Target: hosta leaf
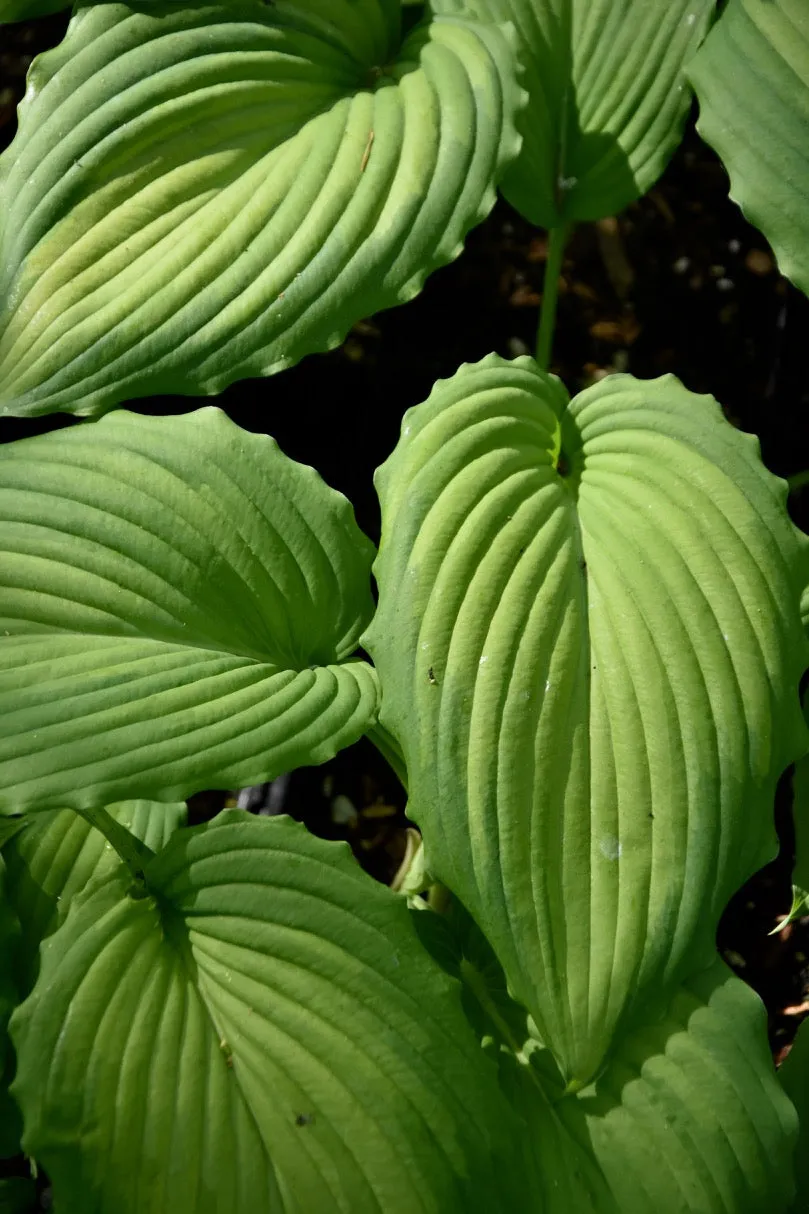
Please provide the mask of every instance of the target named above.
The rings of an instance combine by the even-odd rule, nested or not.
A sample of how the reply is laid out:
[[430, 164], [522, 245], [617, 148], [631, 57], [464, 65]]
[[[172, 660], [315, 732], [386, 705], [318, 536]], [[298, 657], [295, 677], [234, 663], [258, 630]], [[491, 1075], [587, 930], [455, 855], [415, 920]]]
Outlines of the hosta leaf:
[[480, 1051], [460, 1012], [457, 989], [427, 957], [417, 940], [404, 900], [369, 881], [344, 848], [314, 839], [288, 820], [255, 819], [237, 812], [224, 814], [209, 826], [177, 833], [146, 871], [154, 897], [126, 898], [127, 882], [114, 875], [76, 902], [64, 925], [44, 944], [41, 980], [12, 1023], [19, 1062], [14, 1091], [26, 1115], [25, 1146], [48, 1170], [62, 1214], [155, 1214], [177, 1210], [246, 1212], [421, 1214], [517, 1210], [509, 1167], [498, 1177], [496, 1163], [506, 1164], [515, 1121], [497, 1088], [496, 1070]]
[[[20, 927], [7, 896], [7, 876], [4, 860], [0, 855], [0, 1160], [18, 1153], [22, 1126], [16, 1106], [9, 1095], [8, 1084], [13, 1069], [13, 1056], [7, 1033], [8, 1019], [19, 1000], [19, 996], [14, 967], [14, 959], [19, 945]], [[0, 1211], [4, 1209], [0, 1199]]]
[[809, 157], [809, 9], [804, 0], [729, 0], [722, 16], [688, 69], [700, 103], [699, 132], [718, 151], [731, 178], [731, 194], [750, 221], [761, 229], [774, 249], [781, 271], [809, 294]]
[[548, 1068], [541, 1052], [532, 1054], [528, 1065], [519, 1066], [502, 1058], [504, 1079], [511, 1101], [529, 1121], [528, 1163], [544, 1201], [537, 1206], [549, 1214], [694, 1214], [758, 1214], [765, 1209], [784, 1214], [791, 1195], [795, 1117], [777, 1082], [766, 1038], [766, 1016], [758, 997], [718, 962], [679, 989], [664, 1017], [633, 1032], [616, 1045], [613, 1059], [596, 1083], [574, 1096], [549, 1089]]
[[809, 1025], [804, 1021], [797, 1034], [795, 1042], [779, 1073], [784, 1089], [794, 1105], [799, 1118], [799, 1132], [795, 1155], [796, 1187], [796, 1199], [791, 1209], [793, 1214], [805, 1214], [809, 1200]]
[[7, 413], [34, 414], [60, 409], [92, 415], [126, 398], [154, 393], [216, 393], [239, 377], [269, 374], [339, 342], [356, 319], [414, 296], [432, 269], [458, 255], [465, 232], [493, 205], [495, 178], [520, 145], [512, 123], [519, 99], [510, 49], [501, 30], [458, 17], [416, 28], [400, 45], [398, 0], [232, 0], [222, 3], [89, 6], [75, 15], [62, 46], [34, 61], [17, 137], [1, 161], [0, 398]]
[[591, 220], [617, 212], [652, 187], [679, 143], [691, 97], [682, 69], [704, 37], [715, 8], [714, 0], [432, 0], [436, 12], [468, 12], [493, 22], [513, 21], [530, 102], [517, 121], [524, 140], [521, 154], [506, 176], [502, 189], [509, 201], [532, 222], [549, 228], [578, 220]]
[[[6, 846], [3, 852], [6, 868], [6, 897], [18, 918], [21, 929], [17, 968], [19, 989], [26, 994], [30, 991], [38, 968], [40, 944], [64, 918], [74, 897], [94, 880], [104, 878], [120, 866], [121, 861], [101, 834], [70, 809], [28, 816], [25, 830]], [[154, 851], [159, 851], [187, 817], [184, 803], [166, 805], [147, 801], [127, 801], [106, 807], [109, 814]]]
[[366, 639], [384, 687], [381, 721], [402, 743], [409, 781], [410, 813], [423, 830], [431, 871], [457, 895], [489, 937], [516, 998], [527, 1007], [570, 1084], [584, 1084], [598, 1071], [617, 1029], [663, 1009], [685, 976], [712, 961], [717, 920], [732, 892], [775, 851], [771, 804], [777, 776], [806, 743], [796, 690], [808, 653], [798, 613], [807, 553], [785, 511], [785, 486], [763, 470], [755, 440], [732, 429], [713, 400], [688, 393], [672, 376], [648, 383], [613, 375], [568, 403], [563, 387], [526, 358], [507, 363], [492, 356], [437, 386], [428, 401], [406, 415], [399, 445], [377, 476], [384, 521], [378, 562], [379, 608]]
[[350, 656], [372, 611], [369, 573], [373, 547], [358, 530], [347, 500], [324, 485], [314, 470], [289, 460], [268, 437], [244, 433], [215, 408], [182, 417], [147, 419], [120, 411], [98, 423], [7, 445], [0, 450], [0, 521], [3, 572], [0, 607], [0, 811], [104, 805], [131, 795], [175, 801], [200, 788], [259, 783], [295, 766], [321, 762], [360, 736], [375, 718], [377, 692], [373, 669]]

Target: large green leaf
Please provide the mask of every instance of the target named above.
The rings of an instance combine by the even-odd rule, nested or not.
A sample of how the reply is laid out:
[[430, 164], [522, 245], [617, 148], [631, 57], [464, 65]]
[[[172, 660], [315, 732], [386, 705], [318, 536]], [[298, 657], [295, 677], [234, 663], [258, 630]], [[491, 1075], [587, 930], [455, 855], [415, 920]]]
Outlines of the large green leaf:
[[513, 21], [530, 102], [517, 121], [524, 140], [521, 155], [506, 176], [502, 189], [510, 202], [532, 222], [550, 228], [575, 220], [590, 220], [615, 213], [646, 192], [659, 177], [680, 140], [691, 97], [682, 68], [704, 37], [715, 7], [715, 0], [432, 0], [435, 11], [444, 13], [466, 11], [493, 22]]
[[778, 1085], [767, 1042], [765, 1010], [757, 996], [718, 961], [678, 990], [664, 1016], [617, 1041], [612, 1060], [596, 1082], [576, 1095], [565, 1095], [551, 1084], [552, 1062], [536, 1051], [521, 1067], [503, 1056], [503, 1076], [510, 1099], [528, 1120], [527, 1162], [543, 1195], [546, 1214], [725, 1214], [784, 1214], [792, 1194], [792, 1152], [795, 1139], [795, 1116]]
[[218, 3], [88, 6], [75, 15], [62, 46], [34, 61], [16, 139], [0, 163], [0, 400], [6, 413], [35, 414], [60, 409], [92, 415], [124, 399], [157, 392], [216, 393], [237, 378], [271, 373], [337, 343], [356, 319], [414, 296], [431, 270], [458, 255], [465, 232], [491, 209], [500, 168], [520, 147], [512, 121], [520, 98], [510, 49], [501, 30], [458, 17], [419, 27], [401, 45], [399, 0], [230, 0]]
[[805, 1214], [809, 1203], [809, 1026], [805, 1020], [799, 1029], [795, 1042], [779, 1073], [784, 1089], [794, 1105], [799, 1119], [799, 1132], [795, 1155], [796, 1181], [796, 1198], [791, 1214]]
[[119, 411], [97, 423], [7, 445], [0, 449], [0, 522], [3, 576], [0, 588], [0, 811], [105, 805], [129, 794], [170, 802], [204, 787], [230, 787], [263, 781], [298, 765], [322, 762], [361, 735], [376, 717], [376, 678], [371, 666], [350, 656], [371, 613], [370, 570], [373, 547], [358, 530], [349, 504], [310, 469], [283, 456], [272, 439], [243, 432], [214, 408], [183, 417], [150, 419]]
[[809, 7], [804, 0], [729, 0], [722, 16], [688, 69], [700, 103], [699, 132], [717, 150], [730, 174], [732, 195], [751, 222], [761, 229], [774, 249], [781, 271], [809, 295], [809, 19]]
[[[7, 1034], [8, 1019], [19, 1000], [19, 996], [14, 967], [14, 960], [19, 945], [20, 929], [6, 893], [7, 880], [4, 860], [0, 855], [0, 1159], [16, 1154], [19, 1149], [21, 1126], [18, 1111], [8, 1092], [8, 1084], [13, 1068], [13, 1056]], [[0, 1210], [4, 1210], [1, 1201]]]
[[229, 812], [205, 827], [177, 833], [146, 871], [154, 897], [126, 898], [127, 882], [114, 875], [75, 903], [64, 925], [44, 944], [41, 980], [12, 1023], [19, 1063], [14, 1092], [25, 1114], [25, 1148], [49, 1170], [61, 1214], [161, 1214], [176, 1211], [285, 1214], [460, 1214], [521, 1209], [508, 1154], [516, 1122], [498, 1090], [496, 1069], [479, 1049], [461, 1014], [457, 989], [421, 949], [403, 900], [364, 876], [345, 847], [315, 840], [296, 824]]
[[618, 1030], [663, 1011], [685, 977], [712, 961], [717, 921], [731, 893], [775, 852], [771, 804], [778, 774], [806, 743], [796, 688], [808, 654], [798, 611], [808, 557], [785, 510], [785, 486], [764, 471], [755, 440], [732, 429], [712, 398], [691, 395], [673, 377], [647, 382], [612, 376], [569, 403], [562, 385], [525, 358], [510, 364], [493, 356], [438, 385], [428, 401], [406, 415], [399, 445], [377, 476], [384, 520], [378, 565], [379, 609], [365, 641], [377, 663], [383, 689], [381, 721], [402, 744], [409, 780], [410, 812], [424, 832], [431, 871], [457, 894], [489, 937], [517, 999], [525, 1005], [572, 1087], [596, 1075]]

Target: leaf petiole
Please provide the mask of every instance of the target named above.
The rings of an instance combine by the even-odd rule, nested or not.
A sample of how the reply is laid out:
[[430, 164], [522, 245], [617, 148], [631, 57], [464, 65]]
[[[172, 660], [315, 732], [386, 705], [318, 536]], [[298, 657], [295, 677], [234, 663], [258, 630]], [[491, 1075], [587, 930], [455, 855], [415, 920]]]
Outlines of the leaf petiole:
[[84, 807], [75, 811], [94, 828], [99, 830], [129, 869], [137, 885], [145, 886], [144, 870], [155, 854], [151, 849], [111, 816], [104, 807]]
[[550, 229], [548, 233], [548, 254], [545, 267], [536, 346], [536, 360], [540, 368], [545, 371], [549, 370], [556, 315], [559, 282], [563, 260], [564, 250], [572, 225], [564, 224]]

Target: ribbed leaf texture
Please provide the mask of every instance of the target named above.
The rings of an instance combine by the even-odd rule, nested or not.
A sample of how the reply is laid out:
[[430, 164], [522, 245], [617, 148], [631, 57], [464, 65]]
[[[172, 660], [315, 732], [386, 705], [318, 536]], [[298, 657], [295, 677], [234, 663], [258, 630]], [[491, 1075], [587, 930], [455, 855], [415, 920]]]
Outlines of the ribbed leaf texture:
[[542, 1214], [721, 1214], [760, 1214], [762, 1210], [785, 1212], [792, 1198], [792, 1152], [795, 1139], [795, 1116], [776, 1079], [767, 1042], [765, 1011], [756, 995], [717, 961], [709, 969], [689, 980], [675, 995], [664, 1016], [626, 1035], [617, 1045], [609, 1065], [594, 1084], [575, 1095], [565, 1095], [551, 1083], [552, 1063], [540, 1052], [533, 1052], [522, 1067], [503, 1055], [501, 1066], [510, 1101], [530, 1121], [525, 1163], [543, 1197]]
[[504, 180], [503, 191], [511, 203], [532, 222], [548, 228], [579, 220], [591, 220], [617, 212], [651, 188], [679, 144], [691, 94], [682, 69], [705, 36], [715, 8], [714, 0], [433, 0], [434, 11], [448, 13], [467, 11], [492, 22], [510, 21], [515, 26], [529, 104], [517, 121], [524, 140], [522, 152]]
[[456, 893], [491, 940], [514, 995], [528, 1009], [572, 1090], [596, 1077], [618, 1036], [666, 1011], [685, 978], [712, 963], [717, 920], [732, 893], [775, 852], [771, 802], [779, 773], [806, 745], [796, 688], [808, 655], [799, 612], [807, 552], [785, 511], [785, 487], [762, 468], [756, 440], [731, 428], [712, 398], [693, 396], [671, 377], [649, 382], [613, 376], [568, 402], [563, 387], [526, 358], [507, 363], [493, 356], [436, 386], [429, 400], [406, 415], [399, 445], [377, 476], [384, 522], [377, 566], [380, 606], [366, 639], [384, 687], [381, 720], [404, 747], [412, 815], [424, 831], [429, 869]]
[[717, 150], [730, 175], [732, 196], [752, 223], [760, 228], [772, 246], [782, 272], [809, 295], [809, 214], [806, 203], [809, 185], [809, 8], [804, 0], [729, 0], [720, 19], [688, 69], [700, 102], [699, 133]]
[[[25, 828], [3, 848], [3, 857], [6, 867], [6, 898], [20, 924], [16, 971], [18, 989], [24, 995], [30, 993], [38, 971], [40, 945], [64, 919], [74, 898], [95, 881], [104, 879], [120, 867], [121, 861], [101, 834], [70, 809], [27, 816]], [[187, 817], [185, 803], [163, 804], [146, 801], [127, 801], [108, 806], [106, 812], [154, 851], [159, 851]]]
[[270, 374], [338, 343], [356, 319], [414, 296], [431, 270], [458, 255], [467, 230], [489, 212], [501, 170], [520, 148], [513, 120], [520, 100], [512, 52], [501, 30], [463, 18], [438, 19], [401, 40], [399, 0], [229, 0], [225, 3], [101, 4], [79, 9], [61, 46], [34, 61], [16, 139], [0, 161], [0, 404], [6, 413], [27, 415], [59, 410], [93, 415], [123, 400], [152, 393], [217, 393], [237, 378]]
[[0, 528], [3, 572], [0, 606], [0, 811], [106, 805], [126, 795], [174, 802], [204, 787], [232, 787], [267, 780], [298, 765], [320, 763], [363, 734], [376, 717], [376, 676], [369, 664], [350, 657], [372, 610], [370, 587], [371, 544], [358, 529], [348, 502], [322, 482], [314, 470], [286, 458], [269, 437], [244, 433], [215, 408], [182, 417], [150, 419], [119, 411], [93, 426], [75, 428], [0, 447]]
[[[13, 1058], [5, 1030], [7, 1018], [14, 1006], [30, 993], [39, 968], [39, 945], [65, 917], [74, 896], [84, 890], [93, 879], [105, 876], [120, 867], [120, 862], [103, 837], [75, 813], [65, 810], [25, 817], [18, 832], [3, 841], [0, 862], [0, 1056], [0, 1157], [20, 1153], [21, 1122], [18, 1109], [8, 1093], [7, 1080], [13, 1070]], [[158, 851], [186, 817], [185, 804], [166, 805], [142, 802], [124, 802], [107, 808], [111, 815], [151, 848]], [[12, 1211], [11, 1197], [0, 1192], [0, 1209], [6, 1214], [5, 1200]], [[27, 1211], [31, 1206], [21, 1204], [20, 1209]], [[5, 818], [0, 824], [13, 823]]]
[[296, 824], [227, 812], [207, 826], [177, 833], [146, 870], [153, 896], [136, 900], [126, 896], [127, 882], [114, 875], [75, 902], [65, 923], [44, 945], [41, 980], [12, 1021], [19, 1067], [13, 1090], [25, 1113], [25, 1147], [47, 1167], [62, 1214], [167, 1214], [171, 1211], [307, 1214], [436, 1214], [522, 1210], [510, 1154], [516, 1122], [498, 1089], [496, 1068], [481, 1052], [460, 1011], [457, 985], [441, 973], [419, 945], [404, 901], [364, 876], [345, 847], [315, 840]]

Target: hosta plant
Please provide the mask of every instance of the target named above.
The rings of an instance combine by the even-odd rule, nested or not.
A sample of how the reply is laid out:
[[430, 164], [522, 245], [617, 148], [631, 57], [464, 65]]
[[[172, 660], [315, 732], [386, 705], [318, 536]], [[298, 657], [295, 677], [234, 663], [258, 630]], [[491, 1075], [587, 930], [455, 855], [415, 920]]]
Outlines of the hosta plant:
[[[716, 924], [732, 893], [774, 854], [773, 795], [781, 772], [808, 750], [797, 687], [809, 659], [800, 606], [809, 578], [809, 546], [786, 514], [786, 486], [763, 468], [756, 439], [733, 428], [716, 403], [669, 376], [649, 382], [615, 374], [573, 396], [547, 369], [560, 253], [570, 223], [607, 214], [649, 189], [676, 144], [690, 94], [752, 0], [733, 0], [701, 51], [712, 6], [606, 0], [443, 0], [404, 19], [398, 0], [235, 0], [218, 3], [79, 4], [62, 45], [34, 61], [16, 139], [0, 161], [0, 393], [4, 413], [23, 417], [60, 410], [99, 419], [0, 447], [0, 1152], [27, 1154], [51, 1178], [57, 1214], [467, 1214], [751, 1214], [805, 1207], [807, 1175], [794, 1152], [807, 1133], [802, 1037], [781, 1084], [771, 1062], [761, 1001], [716, 957]], [[410, 297], [492, 205], [500, 181], [509, 199], [552, 234], [537, 356], [467, 363], [404, 416], [397, 445], [376, 476], [383, 521], [378, 551], [357, 525], [350, 504], [312, 470], [210, 407], [154, 419], [114, 406], [151, 393], [214, 394], [238, 377], [271, 374], [337, 342], [357, 318]], [[184, 801], [200, 789], [236, 789], [323, 761], [368, 734], [400, 773], [423, 842], [392, 891], [366, 877], [345, 846], [313, 838], [299, 823], [232, 810], [189, 828]], [[0, 1186], [0, 1208], [30, 1209], [29, 1183]], [[58, 5], [0, 0], [0, 20], [39, 14]]]

